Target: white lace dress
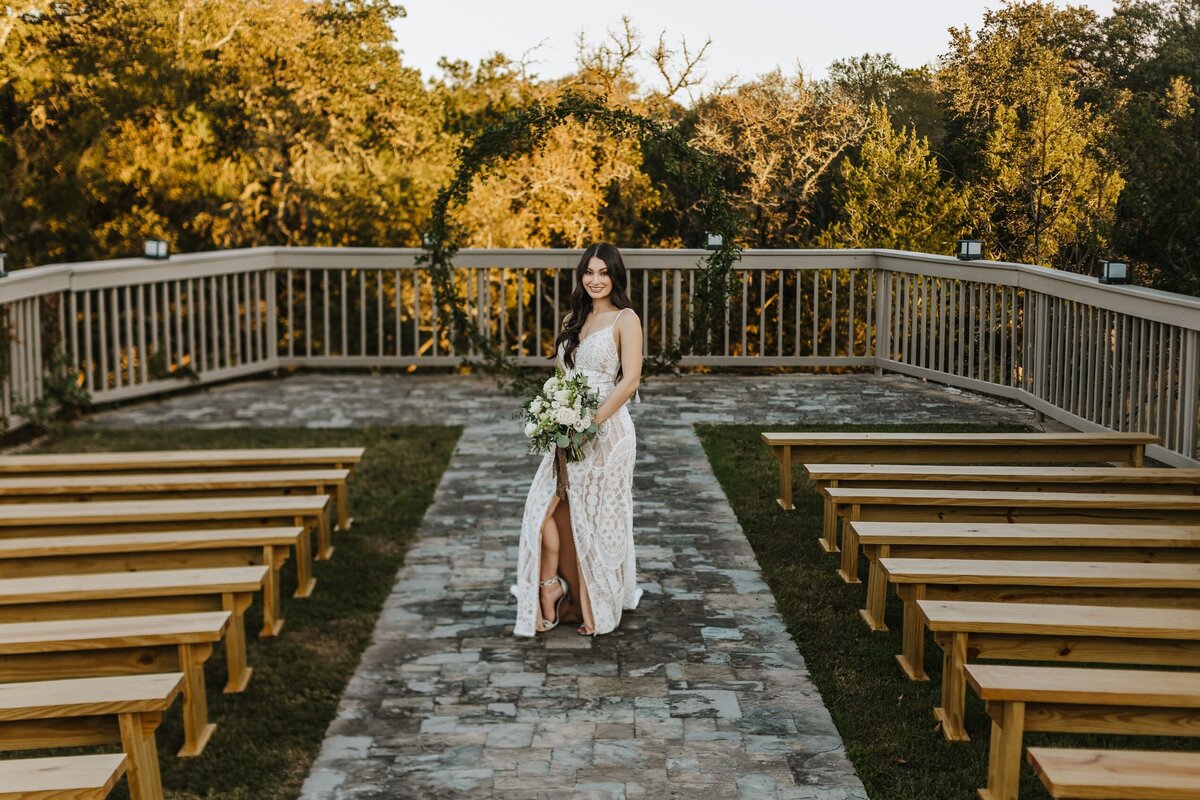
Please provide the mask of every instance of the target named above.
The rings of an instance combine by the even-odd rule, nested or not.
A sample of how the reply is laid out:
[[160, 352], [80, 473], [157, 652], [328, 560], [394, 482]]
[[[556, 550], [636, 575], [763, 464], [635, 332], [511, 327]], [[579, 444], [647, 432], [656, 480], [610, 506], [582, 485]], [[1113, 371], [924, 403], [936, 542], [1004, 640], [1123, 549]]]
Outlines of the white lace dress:
[[[599, 427], [598, 435], [585, 446], [584, 459], [568, 464], [568, 495], [572, 534], [579, 560], [581, 579], [585, 582], [596, 634], [609, 633], [619, 625], [623, 609], [636, 609], [643, 591], [636, 586], [635, 556], [632, 529], [632, 482], [636, 448], [635, 430], [627, 406], [623, 406]], [[552, 454], [545, 454], [527, 495], [519, 546], [517, 581], [510, 590], [518, 600], [514, 635], [534, 637], [541, 612], [538, 589], [540, 570], [541, 529], [556, 489]], [[615, 386], [620, 360], [613, 334], [614, 323], [585, 337], [574, 352], [575, 368], [567, 368], [562, 361], [563, 351], [560, 346], [558, 361], [568, 377], [581, 373], [587, 376], [589, 385], [597, 389], [602, 403]]]

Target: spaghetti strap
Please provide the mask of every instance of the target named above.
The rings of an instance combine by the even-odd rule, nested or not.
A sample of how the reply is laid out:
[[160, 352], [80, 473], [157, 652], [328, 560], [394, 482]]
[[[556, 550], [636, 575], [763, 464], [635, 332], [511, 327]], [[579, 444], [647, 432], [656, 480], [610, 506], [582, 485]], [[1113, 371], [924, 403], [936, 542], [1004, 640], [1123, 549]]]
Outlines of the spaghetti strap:
[[621, 314], [627, 309], [623, 308], [618, 311], [618, 314], [614, 318], [613, 323], [611, 323], [609, 327], [615, 327], [615, 326]]

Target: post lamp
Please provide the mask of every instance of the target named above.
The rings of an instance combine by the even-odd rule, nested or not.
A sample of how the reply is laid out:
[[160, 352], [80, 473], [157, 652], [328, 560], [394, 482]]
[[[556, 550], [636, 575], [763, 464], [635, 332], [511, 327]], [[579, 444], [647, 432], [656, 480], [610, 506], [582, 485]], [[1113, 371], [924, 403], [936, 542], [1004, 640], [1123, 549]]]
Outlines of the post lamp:
[[5, 262], [7, 257], [7, 253], [0, 253], [0, 278], [3, 278], [7, 276], [7, 272], [5, 266]]
[[1127, 262], [1109, 259], [1100, 261], [1101, 269], [1099, 280], [1100, 284], [1119, 285], [1128, 285], [1130, 281], [1128, 266]]
[[977, 238], [967, 237], [957, 240], [956, 247], [956, 255], [959, 260], [967, 261], [974, 260], [980, 260], [983, 258], [982, 251], [982, 241]]
[[722, 234], [715, 232], [706, 232], [706, 240], [705, 249], [710, 250], [719, 250], [724, 244]]
[[169, 247], [167, 241], [156, 239], [147, 239], [144, 243], [144, 257], [157, 260], [165, 260], [169, 259]]

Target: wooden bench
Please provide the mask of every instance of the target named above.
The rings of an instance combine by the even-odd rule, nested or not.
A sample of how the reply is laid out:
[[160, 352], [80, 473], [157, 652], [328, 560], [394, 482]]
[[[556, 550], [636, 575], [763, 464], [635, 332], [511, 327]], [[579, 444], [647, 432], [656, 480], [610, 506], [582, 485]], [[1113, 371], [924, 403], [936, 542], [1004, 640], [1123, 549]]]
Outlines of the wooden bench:
[[872, 630], [888, 630], [884, 620], [887, 580], [879, 564], [879, 558], [930, 558], [1153, 562], [1180, 563], [1200, 563], [1200, 526], [1065, 524], [860, 522], [848, 522], [870, 563], [866, 607], [860, 614]]
[[[1171, 666], [1200, 666], [1200, 610], [1094, 606], [921, 600], [915, 605], [923, 623], [930, 629], [943, 652], [941, 705], [934, 713], [943, 722], [943, 732], [949, 740], [966, 738], [962, 725], [965, 696], [964, 670], [967, 660], [1024, 660]], [[915, 670], [900, 662], [911, 677], [924, 678], [923, 651], [908, 657]]]
[[[345, 497], [350, 470], [344, 469], [322, 469], [237, 472], [227, 471], [192, 473], [149, 473], [46, 476], [40, 475], [6, 477], [0, 476], [0, 503], [64, 501], [85, 501], [117, 496], [122, 500], [159, 498], [165, 495], [177, 498], [307, 493], [336, 495], [339, 511], [346, 504]], [[338, 518], [337, 530], [345, 530], [347, 520]]]
[[[182, 529], [293, 525], [318, 532], [318, 558], [327, 559], [333, 553], [326, 510], [329, 499], [327, 495], [311, 496], [277, 496], [203, 498], [176, 500], [99, 501], [83, 503], [31, 503], [0, 506], [0, 538], [21, 538], [36, 536], [157, 531], [167, 528]], [[308, 596], [312, 589], [311, 585], [298, 596]]]
[[0, 622], [21, 622], [221, 611], [228, 611], [231, 616], [225, 635], [228, 676], [225, 692], [241, 692], [253, 674], [246, 661], [244, 614], [251, 602], [253, 594], [261, 589], [268, 570], [265, 566], [238, 567], [43, 577], [0, 580]]
[[254, 565], [263, 565], [269, 568], [263, 589], [264, 607], [262, 636], [276, 636], [283, 625], [280, 602], [280, 570], [288, 555], [288, 547], [294, 548], [297, 555], [297, 597], [311, 594], [315, 581], [312, 574], [312, 559], [307, 532], [301, 527], [222, 529], [51, 536], [0, 540], [0, 576], [8, 578], [74, 574]]
[[[338, 448], [248, 449], [230, 449], [57, 454], [31, 454], [0, 456], [0, 475], [56, 475], [151, 472], [159, 473], [180, 472], [249, 471], [310, 468], [348, 470], [352, 474], [362, 460], [365, 448], [357, 447]], [[343, 486], [337, 497], [338, 528], [345, 531], [353, 524], [348, 512], [348, 499]]]
[[987, 788], [979, 792], [981, 800], [1017, 800], [1023, 738], [1026, 732], [1075, 733], [1098, 733], [1118, 735], [1200, 736], [1200, 673], [1182, 672], [992, 665], [974, 664], [964, 668], [968, 683], [986, 703], [987, 713], [992, 719]]
[[208, 722], [204, 664], [213, 652], [213, 644], [223, 638], [230, 620], [229, 611], [184, 614], [0, 624], [0, 682], [10, 683], [34, 680], [59, 679], [167, 672], [183, 672], [183, 715], [185, 742], [177, 754], [182, 757], [199, 757], [216, 727]]
[[0, 685], [0, 751], [120, 744], [128, 760], [128, 783], [132, 800], [160, 800], [163, 796], [155, 733], [163, 715], [181, 692], [184, 678], [181, 673], [160, 673], [149, 675], [122, 676]]
[[1145, 800], [1150, 797], [1159, 800], [1200, 800], [1200, 753], [1184, 752], [1064, 749], [1030, 747], [1027, 751], [1028, 760], [1041, 779], [1051, 797], [1057, 800]]
[[[1039, 523], [1169, 524], [1200, 525], [1200, 496], [1189, 495], [979, 491], [934, 491], [887, 489], [837, 489], [826, 490], [839, 514], [845, 514], [847, 522], [864, 521], [896, 522]], [[839, 575], [847, 583], [857, 583], [859, 540], [848, 525], [844, 530]]]
[[804, 468], [824, 498], [825, 510], [820, 546], [828, 552], [837, 552], [836, 535], [837, 516], [825, 490], [831, 488], [951, 490], [1048, 491], [1058, 492], [1200, 494], [1200, 469], [1099, 467], [1027, 466], [963, 466], [896, 464], [805, 464]]
[[922, 678], [924, 627], [916, 602], [922, 600], [970, 600], [1006, 603], [1049, 603], [1071, 605], [1097, 605], [1118, 607], [1183, 608], [1200, 608], [1200, 568], [1193, 564], [1165, 564], [1041, 561], [995, 561], [948, 559], [908, 559], [890, 558], [878, 560], [889, 582], [896, 584], [904, 605], [903, 632], [904, 654], [899, 662], [912, 679]]
[[956, 433], [831, 433], [763, 432], [762, 441], [769, 446], [779, 463], [779, 505], [786, 510], [792, 510], [792, 463], [840, 463], [971, 464], [1022, 463], [1117, 463], [1140, 468], [1144, 462], [1145, 445], [1162, 443], [1157, 436], [1139, 433], [1010, 433], [980, 434]]
[[0, 761], [0, 800], [103, 800], [126, 772], [129, 763], [124, 753], [28, 759], [13, 759]]

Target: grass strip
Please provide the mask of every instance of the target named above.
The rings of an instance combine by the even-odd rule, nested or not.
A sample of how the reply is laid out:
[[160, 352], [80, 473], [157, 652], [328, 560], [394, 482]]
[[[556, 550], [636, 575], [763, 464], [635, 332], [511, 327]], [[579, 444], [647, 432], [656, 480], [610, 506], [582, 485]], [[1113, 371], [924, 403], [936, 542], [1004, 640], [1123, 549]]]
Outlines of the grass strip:
[[[163, 782], [167, 797], [176, 799], [271, 800], [296, 797], [336, 710], [337, 702], [371, 636], [375, 621], [459, 437], [461, 427], [411, 427], [325, 430], [272, 428], [203, 430], [78, 430], [38, 452], [67, 452], [221, 448], [365, 446], [365, 457], [351, 479], [349, 501], [355, 525], [347, 532], [334, 534], [336, 551], [331, 561], [314, 562], [318, 583], [311, 599], [290, 598], [295, 581], [293, 560], [289, 560], [282, 579], [285, 626], [279, 637], [259, 640], [254, 634], [261, 624], [261, 603], [256, 599], [247, 617], [249, 664], [256, 670], [248, 688], [243, 694], [224, 695], [224, 648], [219, 646], [207, 666], [210, 719], [219, 726], [201, 758], [180, 760], [173, 755], [183, 741], [179, 705], [168, 714], [158, 735]], [[124, 780], [112, 798], [127, 798]]]
[[[902, 650], [902, 608], [894, 598], [887, 605], [888, 632], [869, 632], [856, 613], [865, 603], [866, 559], [860, 559], [861, 586], [846, 585], [835, 574], [837, 559], [818, 548], [823, 506], [814, 486], [798, 468], [793, 512], [783, 512], [777, 504], [777, 463], [759, 436], [765, 430], [779, 431], [1016, 432], [1018, 427], [958, 425], [797, 427], [746, 425], [699, 425], [695, 426], [712, 467], [754, 551], [783, 618], [843, 738], [848, 753], [872, 800], [962, 800], [975, 797], [975, 790], [985, 786], [990, 724], [979, 699], [968, 688], [966, 722], [970, 743], [945, 742], [930, 711], [940, 703], [941, 651], [928, 639], [925, 667], [931, 681], [917, 684], [904, 678], [893, 657]], [[1025, 745], [1143, 749], [1194, 749], [1194, 742], [1185, 738], [1132, 737], [1026, 734]], [[1027, 764], [1023, 766], [1020, 796], [1024, 800], [1043, 799], [1049, 797]]]

